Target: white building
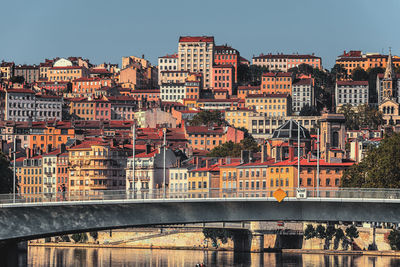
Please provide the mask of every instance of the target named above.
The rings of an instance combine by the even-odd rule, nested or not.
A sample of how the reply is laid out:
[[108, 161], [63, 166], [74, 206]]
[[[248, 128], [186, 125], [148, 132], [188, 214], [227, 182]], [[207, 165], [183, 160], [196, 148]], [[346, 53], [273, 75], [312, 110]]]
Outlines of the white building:
[[56, 181], [57, 175], [57, 151], [53, 152], [55, 153], [51, 153], [44, 155], [43, 156], [43, 162], [42, 166], [43, 168], [43, 188], [42, 192], [46, 194], [46, 197], [50, 198], [52, 197], [50, 193], [54, 193], [54, 195], [57, 191], [57, 185]]
[[162, 101], [175, 101], [182, 100], [187, 97], [186, 96], [186, 88], [185, 83], [162, 83], [160, 89], [160, 97]]
[[[135, 155], [135, 185], [133, 185], [133, 156], [129, 157], [127, 162], [126, 177], [126, 184], [127, 190], [133, 190], [135, 187], [135, 192], [137, 192], [138, 196], [142, 195], [144, 196], [155, 193], [160, 192], [163, 187], [163, 180], [164, 176], [163, 172], [164, 160], [163, 162], [164, 154], [163, 149], [153, 148], [149, 145], [146, 145], [146, 151]], [[167, 148], [166, 153], [166, 184], [168, 185], [169, 182], [168, 169], [175, 166], [177, 159], [173, 151]]]
[[35, 121], [52, 120], [62, 120], [62, 105], [63, 101], [62, 97], [56, 96], [40, 95], [36, 95], [35, 100], [36, 100], [35, 105]]
[[35, 91], [28, 89], [6, 89], [5, 106], [5, 120], [22, 121], [29, 121], [29, 120], [33, 121], [35, 117]]
[[178, 61], [178, 54], [175, 53], [175, 54], [163, 56], [158, 58], [158, 81], [160, 86], [161, 84], [161, 72], [164, 71], [177, 71], [178, 67], [177, 63]]
[[294, 82], [292, 85], [292, 109], [297, 115], [303, 107], [307, 105], [311, 107], [315, 105], [315, 96], [314, 92], [313, 79], [309, 78], [305, 78]]
[[182, 198], [186, 196], [187, 196], [189, 171], [190, 170], [194, 168], [194, 166], [190, 166], [192, 167], [180, 167], [170, 168], [169, 171], [169, 175], [170, 179], [169, 184], [169, 195], [173, 198]]
[[192, 72], [198, 72], [202, 73], [203, 77], [203, 88], [211, 88], [211, 70], [213, 65], [214, 47], [214, 37], [206, 36], [185, 36], [179, 38], [178, 53], [178, 70], [184, 70]]
[[341, 106], [349, 104], [355, 107], [364, 104], [368, 104], [369, 90], [368, 81], [336, 81], [335, 93], [336, 111], [340, 109]]

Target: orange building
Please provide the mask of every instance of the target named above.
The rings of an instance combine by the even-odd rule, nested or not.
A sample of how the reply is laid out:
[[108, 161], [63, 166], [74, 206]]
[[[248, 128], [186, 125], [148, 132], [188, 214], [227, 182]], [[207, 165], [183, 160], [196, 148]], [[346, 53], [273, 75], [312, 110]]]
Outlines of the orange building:
[[[234, 82], [237, 83], [237, 75], [240, 56], [240, 52], [236, 50], [229, 46], [225, 45], [220, 45], [222, 46], [215, 46], [214, 49], [214, 64], [217, 65], [229, 65], [233, 66], [234, 71], [233, 72]], [[212, 83], [211, 87], [215, 86]]]
[[235, 70], [233, 65], [214, 65], [212, 71], [211, 83], [211, 87], [214, 89], [225, 89], [229, 91], [229, 95], [233, 95], [233, 84], [235, 79], [234, 74]]
[[75, 130], [71, 123], [67, 122], [53, 122], [55, 123], [47, 122], [34, 122], [32, 125], [32, 132], [29, 136], [29, 140], [30, 148], [37, 152], [39, 150], [48, 153], [57, 148], [61, 148], [61, 144], [66, 144], [69, 139], [75, 138]]
[[231, 141], [235, 143], [239, 143], [244, 137], [244, 132], [235, 128], [228, 126], [224, 127], [220, 126], [185, 126], [185, 136], [189, 141], [189, 146], [194, 149], [204, 150], [209, 151], [223, 143]]
[[292, 73], [286, 72], [280, 72], [276, 73], [270, 72], [268, 73], [264, 73], [262, 76], [261, 89], [261, 93], [274, 94], [278, 93], [291, 95], [292, 91]]
[[248, 85], [246, 86], [238, 86], [237, 93], [237, 97], [244, 100], [248, 96], [246, 95], [253, 94], [260, 94], [260, 86], [254, 86]]
[[95, 107], [95, 102], [82, 97], [83, 98], [75, 98], [69, 99], [70, 107], [70, 114], [73, 115], [77, 116], [82, 120], [94, 120], [96, 119], [95, 115], [96, 105]]
[[[341, 65], [346, 71], [349, 76], [355, 68], [361, 68], [365, 70], [365, 71], [371, 68], [379, 67], [385, 69], [387, 65], [388, 55], [385, 55], [377, 53], [371, 53], [363, 54], [362, 51], [352, 51], [354, 50], [348, 52], [344, 51], [342, 55], [338, 56], [335, 63]], [[399, 67], [400, 65], [400, 56], [392, 56], [392, 61], [394, 66]]]
[[91, 77], [81, 77], [83, 78], [76, 79], [72, 81], [72, 92], [79, 95], [80, 96], [87, 96], [95, 94], [96, 91], [103, 87], [108, 87], [112, 85], [112, 80], [107, 78], [106, 79], [102, 79], [97, 77], [89, 78]]

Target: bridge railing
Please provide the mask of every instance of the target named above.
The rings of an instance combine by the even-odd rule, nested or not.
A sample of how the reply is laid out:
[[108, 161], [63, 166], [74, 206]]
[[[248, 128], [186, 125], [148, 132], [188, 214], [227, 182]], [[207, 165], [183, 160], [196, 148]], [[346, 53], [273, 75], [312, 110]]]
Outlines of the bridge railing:
[[[158, 189], [132, 190], [91, 190], [68, 192], [42, 193], [28, 194], [16, 194], [15, 197], [11, 194], [0, 194], [0, 204], [21, 203], [63, 202], [74, 201], [93, 201], [97, 200], [104, 201], [110, 200], [143, 199], [141, 200], [173, 199], [177, 200], [218, 198], [223, 199], [236, 198], [257, 198], [264, 199], [273, 198], [277, 189], [272, 189], [268, 188], [264, 189], [232, 188], [202, 188], [190, 190], [179, 190], [175, 191], [171, 190], [166, 191], [165, 195], [163, 189]], [[400, 189], [379, 189], [357, 188], [347, 188], [325, 187], [318, 190], [315, 188], [306, 188], [306, 196], [299, 198], [334, 198], [357, 199], [400, 199]], [[297, 193], [297, 188], [282, 188], [287, 197], [293, 198], [300, 197]]]

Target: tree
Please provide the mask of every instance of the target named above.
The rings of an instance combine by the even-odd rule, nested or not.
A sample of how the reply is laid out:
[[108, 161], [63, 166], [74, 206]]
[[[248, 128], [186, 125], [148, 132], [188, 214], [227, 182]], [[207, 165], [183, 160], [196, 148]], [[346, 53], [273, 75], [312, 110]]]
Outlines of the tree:
[[367, 81], [369, 78], [369, 74], [363, 69], [359, 67], [353, 69], [352, 74], [352, 80], [357, 81]]
[[25, 80], [23, 76], [14, 76], [10, 78], [10, 80], [12, 83], [16, 83], [23, 84]]
[[78, 243], [81, 239], [81, 235], [78, 233], [73, 234], [71, 235], [71, 239], [76, 243]]
[[[3, 194], [12, 193], [13, 191], [13, 172], [11, 168], [10, 167], [10, 163], [6, 157], [1, 151], [0, 154], [0, 193]], [[18, 182], [16, 178], [16, 192], [18, 192]]]
[[344, 233], [342, 229], [341, 228], [337, 228], [334, 234], [334, 249], [337, 250], [339, 246], [341, 239], [342, 241], [344, 237]]
[[377, 129], [379, 125], [383, 124], [383, 116], [381, 112], [374, 108], [366, 104], [357, 106], [355, 109], [351, 104], [347, 104], [339, 107], [338, 113], [344, 114], [345, 118], [345, 124], [347, 129], [352, 130], [357, 130], [364, 127], [372, 129]]
[[226, 122], [225, 121], [222, 116], [222, 113], [218, 111], [201, 111], [195, 115], [189, 122], [189, 124], [193, 126], [206, 125], [212, 125], [214, 124], [221, 125]]
[[96, 231], [92, 231], [94, 232], [90, 232], [90, 236], [95, 240], [99, 239], [98, 238], [98, 232]]
[[268, 68], [264, 66], [253, 65], [249, 66], [242, 64], [238, 66], [238, 83], [241, 85], [245, 85], [250, 84], [256, 86], [261, 84], [261, 79], [262, 75], [264, 72], [268, 72]]
[[313, 106], [311, 107], [310, 105], [306, 104], [307, 105], [303, 106], [299, 113], [300, 116], [319, 116], [320, 114], [320, 112]]
[[249, 136], [250, 137], [246, 137], [238, 143], [233, 143], [232, 141], [226, 142], [218, 146], [213, 148], [208, 155], [208, 156], [213, 157], [240, 157], [241, 155], [241, 151], [244, 150], [248, 150], [253, 152], [257, 152], [259, 151], [259, 147], [256, 141], [255, 141], [253, 137]]
[[376, 103], [378, 102], [378, 98], [377, 94], [376, 85], [377, 75], [381, 73], [384, 73], [385, 71], [384, 69], [379, 67], [376, 67], [371, 69], [371, 68], [367, 70], [369, 78], [368, 77], [369, 87], [369, 102], [372, 103]]
[[392, 229], [392, 230], [389, 234], [388, 238], [389, 242], [390, 245], [392, 250], [400, 250], [400, 231], [396, 229]]
[[337, 80], [343, 79], [347, 77], [347, 70], [340, 64], [335, 64], [331, 70], [331, 74], [335, 77], [336, 77], [336, 81]]
[[316, 236], [316, 232], [312, 224], [308, 224], [306, 227], [305, 231], [304, 232], [304, 238], [307, 240], [314, 238]]
[[207, 239], [211, 239], [213, 247], [218, 248], [218, 240], [219, 240], [224, 244], [228, 243], [228, 239], [233, 239], [233, 233], [231, 230], [225, 229], [218, 229], [208, 228], [204, 228], [203, 230], [203, 234], [206, 240]]
[[[345, 231], [346, 233], [346, 237], [351, 241], [349, 242], [346, 241], [346, 243], [354, 244], [352, 243], [354, 243], [354, 239], [359, 237], [359, 233], [357, 229], [354, 225], [350, 225], [352, 226], [347, 227]], [[347, 244], [344, 246], [347, 247]]]
[[345, 171], [342, 178], [342, 187], [353, 187], [376, 188], [400, 188], [400, 148], [400, 133], [393, 133], [392, 137], [386, 136], [381, 142], [378, 147], [371, 147], [366, 156], [361, 162], [352, 166]]
[[61, 236], [62, 243], [63, 242], [70, 242], [70, 239], [68, 235], [65, 235]]
[[329, 225], [326, 227], [325, 236], [325, 249], [329, 249], [331, 241], [336, 232], [336, 230], [334, 226], [333, 225]]

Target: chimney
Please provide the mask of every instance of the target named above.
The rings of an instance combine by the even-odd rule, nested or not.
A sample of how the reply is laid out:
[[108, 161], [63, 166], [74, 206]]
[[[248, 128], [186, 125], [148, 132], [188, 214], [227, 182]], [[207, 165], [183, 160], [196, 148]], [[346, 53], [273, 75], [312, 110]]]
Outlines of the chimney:
[[30, 154], [30, 148], [27, 147], [25, 150], [26, 156], [26, 158], [29, 158]]
[[151, 144], [146, 144], [146, 154], [150, 154], [151, 152]]
[[65, 144], [61, 144], [60, 151], [62, 153], [66, 152], [66, 145]]
[[244, 164], [249, 163], [250, 161], [250, 152], [247, 150], [242, 150], [241, 153], [241, 163]]
[[261, 146], [261, 162], [265, 162], [267, 159], [268, 158], [266, 146], [264, 144], [262, 145]]
[[295, 153], [294, 149], [295, 150], [292, 143], [289, 143], [289, 161], [293, 161], [294, 159], [294, 151]]

